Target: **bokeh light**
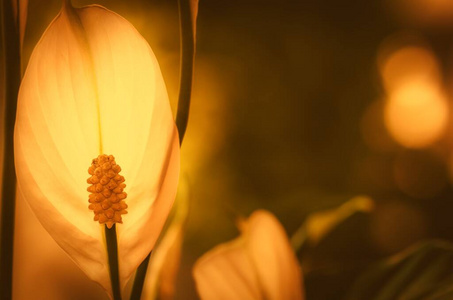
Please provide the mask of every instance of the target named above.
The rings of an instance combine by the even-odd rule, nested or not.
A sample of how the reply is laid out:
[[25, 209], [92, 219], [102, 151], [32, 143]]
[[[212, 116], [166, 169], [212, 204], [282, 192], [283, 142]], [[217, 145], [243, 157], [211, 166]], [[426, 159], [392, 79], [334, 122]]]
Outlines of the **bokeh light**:
[[450, 0], [388, 0], [387, 3], [398, 12], [398, 14], [402, 17], [404, 21], [408, 21], [412, 23], [419, 23], [429, 25], [447, 26], [451, 24], [453, 15], [453, 2]]
[[[388, 93], [405, 85], [415, 82], [425, 83], [431, 85], [436, 85], [440, 80], [440, 73], [438, 61], [430, 49], [426, 47], [417, 45], [411, 45], [399, 48], [399, 44], [405, 43], [406, 40], [417, 39], [417, 37], [402, 33], [389, 38], [382, 46], [379, 55], [378, 62], [381, 75], [384, 86]], [[419, 43], [423, 43], [421, 40]]]
[[439, 139], [444, 132], [448, 123], [449, 112], [449, 108], [445, 97], [437, 86], [423, 82], [416, 81], [406, 84], [395, 91], [390, 95], [386, 103], [385, 112], [385, 123], [387, 128], [394, 139], [403, 146], [410, 148], [420, 148], [428, 146]]

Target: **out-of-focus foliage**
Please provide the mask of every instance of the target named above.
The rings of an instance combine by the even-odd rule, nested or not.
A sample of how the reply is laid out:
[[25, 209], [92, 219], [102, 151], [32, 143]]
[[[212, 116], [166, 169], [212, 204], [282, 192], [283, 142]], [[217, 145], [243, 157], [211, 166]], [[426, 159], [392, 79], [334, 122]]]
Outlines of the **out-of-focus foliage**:
[[[342, 299], [348, 292], [351, 286], [363, 272], [367, 270], [368, 266], [379, 259], [383, 259], [382, 250], [392, 253], [419, 240], [423, 236], [418, 227], [420, 221], [417, 217], [417, 210], [409, 204], [402, 202], [377, 203], [369, 198], [361, 196], [353, 198], [338, 207], [312, 213], [306, 217], [305, 222], [293, 237], [293, 241], [300, 241], [302, 236], [304, 243], [297, 249], [298, 256], [301, 261], [304, 273], [307, 299]], [[306, 229], [315, 223], [319, 224], [313, 227], [328, 228], [323, 235], [312, 234]], [[318, 237], [315, 243], [311, 242], [314, 237]], [[405, 216], [412, 216], [408, 220]]]
[[396, 299], [413, 300], [445, 300], [453, 298], [453, 244], [441, 241], [434, 240], [421, 243], [410, 248], [405, 251], [375, 265], [362, 275], [360, 277], [353, 286], [346, 300], [392, 300]]
[[374, 208], [374, 203], [370, 198], [363, 196], [358, 196], [346, 202], [336, 209], [327, 210], [313, 213], [307, 217], [304, 223], [291, 238], [292, 247], [297, 251], [301, 249], [307, 243], [312, 246], [317, 244], [337, 226], [349, 218], [360, 212], [365, 213], [369, 212]]

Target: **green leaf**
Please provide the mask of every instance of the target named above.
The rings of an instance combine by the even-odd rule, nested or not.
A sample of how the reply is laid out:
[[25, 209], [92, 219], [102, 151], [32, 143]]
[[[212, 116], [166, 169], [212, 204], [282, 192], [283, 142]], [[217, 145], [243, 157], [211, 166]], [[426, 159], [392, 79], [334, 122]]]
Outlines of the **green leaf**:
[[453, 299], [453, 245], [444, 241], [434, 240], [418, 244], [404, 251], [399, 254], [377, 264], [362, 275], [355, 283], [346, 299], [349, 300], [393, 300], [397, 299], [412, 300], [416, 300], [427, 299], [434, 300]]
[[291, 243], [296, 252], [300, 251], [304, 247], [308, 245], [312, 246], [316, 245], [339, 225], [357, 213], [369, 212], [373, 210], [374, 206], [373, 200], [365, 196], [357, 196], [346, 202], [336, 208], [313, 213], [308, 216], [302, 225], [293, 235], [291, 239]]

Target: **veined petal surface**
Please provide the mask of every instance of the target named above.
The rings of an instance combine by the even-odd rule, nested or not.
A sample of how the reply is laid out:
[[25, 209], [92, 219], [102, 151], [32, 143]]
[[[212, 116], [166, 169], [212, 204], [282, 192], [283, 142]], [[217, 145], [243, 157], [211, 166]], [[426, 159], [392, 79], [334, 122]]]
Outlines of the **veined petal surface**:
[[206, 300], [216, 299], [223, 300], [243, 299], [247, 300], [264, 299], [257, 275], [251, 261], [248, 256], [246, 249], [246, 242], [242, 236], [231, 242], [219, 245], [200, 258], [195, 264], [193, 272], [198, 292], [201, 299]]
[[174, 200], [179, 172], [179, 153], [178, 136], [172, 117], [165, 86], [157, 61], [148, 44], [132, 25], [120, 16], [100, 6], [88, 6], [76, 10], [66, 3], [62, 10], [47, 29], [32, 54], [19, 93], [15, 141], [16, 166], [19, 188], [42, 224], [59, 244], [90, 278], [100, 283], [106, 290], [110, 292], [107, 257], [103, 234], [103, 227], [93, 220], [93, 214], [88, 208], [87, 171], [92, 159], [101, 154], [113, 154], [122, 169], [122, 174], [126, 179], [128, 214], [123, 217], [123, 224], [118, 224], [118, 252], [120, 263], [120, 279], [123, 286], [153, 247]]
[[235, 240], [218, 246], [204, 255], [196, 262], [193, 272], [198, 292], [202, 300], [221, 299], [229, 300], [236, 299], [266, 299], [277, 300], [281, 299], [296, 300], [303, 300], [302, 276], [299, 264], [291, 248], [284, 229], [273, 215], [266, 211], [260, 210], [255, 212], [245, 221], [241, 225], [242, 235]]
[[247, 250], [258, 275], [265, 294], [265, 299], [282, 299], [295, 300], [303, 299], [302, 292], [302, 279], [301, 270], [298, 261], [290, 244], [284, 229], [274, 215], [264, 210], [260, 210], [253, 213], [250, 217], [246, 226], [245, 231], [248, 236]]

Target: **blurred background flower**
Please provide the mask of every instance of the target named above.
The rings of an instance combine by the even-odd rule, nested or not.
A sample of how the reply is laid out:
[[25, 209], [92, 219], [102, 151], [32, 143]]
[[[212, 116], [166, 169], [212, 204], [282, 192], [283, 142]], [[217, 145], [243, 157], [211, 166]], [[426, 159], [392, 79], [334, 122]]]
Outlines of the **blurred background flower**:
[[[360, 272], [378, 259], [397, 252], [422, 239], [432, 237], [453, 240], [451, 217], [453, 193], [452, 121], [451, 117], [453, 61], [453, 26], [449, 1], [435, 0], [399, 1], [298, 1], [200, 0], [193, 99], [189, 124], [181, 153], [182, 171], [190, 186], [189, 210], [183, 243], [180, 270], [176, 279], [176, 299], [197, 299], [195, 285], [191, 273], [194, 262], [211, 248], [239, 235], [233, 221], [237, 215], [248, 215], [257, 208], [264, 208], [274, 213], [290, 235], [296, 232], [312, 212], [336, 209], [356, 195], [368, 195], [374, 200], [374, 209], [368, 213], [358, 213], [348, 218], [307, 253], [297, 253], [306, 269], [305, 283], [307, 299], [337, 299], [346, 294]], [[119, 13], [131, 22], [151, 45], [159, 61], [174, 110], [178, 92], [179, 48], [177, 1], [101, 0], [97, 2]], [[64, 256], [54, 255], [48, 259], [68, 268], [61, 276], [49, 276], [44, 284], [28, 279], [47, 270], [37, 253], [18, 245], [16, 263], [28, 266], [17, 267], [15, 287], [17, 295], [26, 295], [23, 285], [36, 294], [47, 286], [64, 286], [65, 299], [79, 299], [83, 289], [72, 282], [84, 279]], [[28, 27], [25, 34], [24, 53], [25, 62], [44, 29], [59, 9], [60, 2], [55, 0], [30, 0]], [[35, 242], [39, 229], [17, 230], [17, 243]], [[81, 0], [73, 4], [84, 5], [93, 1]], [[21, 216], [21, 220], [33, 221], [31, 216]]]
[[276, 300], [280, 299], [297, 300], [304, 300], [302, 274], [299, 264], [284, 230], [276, 218], [269, 211], [257, 210], [247, 220], [239, 219], [238, 224], [241, 234], [238, 238], [217, 246], [203, 255], [194, 265], [193, 273], [200, 298], [204, 300], [217, 299], [247, 299], [251, 300], [268, 299]]

